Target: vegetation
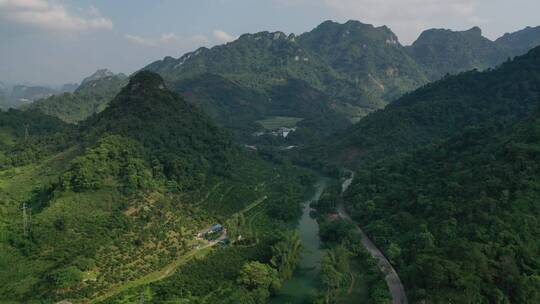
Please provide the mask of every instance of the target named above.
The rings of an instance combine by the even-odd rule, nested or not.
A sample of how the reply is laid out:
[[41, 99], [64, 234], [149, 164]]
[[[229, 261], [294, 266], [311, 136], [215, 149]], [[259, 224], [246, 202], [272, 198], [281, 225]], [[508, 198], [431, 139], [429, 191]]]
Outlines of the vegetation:
[[534, 118], [508, 131], [491, 128], [473, 128], [439, 146], [428, 147], [400, 160], [381, 162], [368, 171], [361, 171], [348, 196], [356, 211], [356, 219], [367, 224], [366, 229], [385, 250], [399, 269], [413, 299], [432, 302], [447, 301], [467, 303], [494, 302], [529, 303], [536, 295], [533, 282], [539, 273], [537, 257], [532, 253], [538, 250], [537, 238], [539, 233], [535, 218], [540, 210], [534, 202], [538, 195], [537, 144], [538, 119]]
[[482, 70], [498, 65], [508, 58], [519, 54], [514, 54], [501, 45], [482, 36], [481, 28], [475, 27], [465, 31], [454, 31], [443, 29], [431, 29], [423, 32], [420, 36], [411, 46], [407, 48], [413, 58], [421, 65], [429, 79], [433, 80], [437, 80], [448, 74], [456, 74], [463, 71], [475, 69]]
[[[0, 299], [29, 302], [37, 299], [55, 301], [63, 299], [83, 300], [94, 298], [143, 278], [150, 282], [161, 281], [151, 276], [167, 268], [166, 278], [182, 263], [199, 265], [199, 260], [183, 260], [199, 243], [194, 237], [197, 232], [215, 222], [226, 222], [232, 214], [244, 210], [264, 215], [266, 226], [273, 231], [283, 223], [266, 217], [265, 207], [260, 206], [266, 199], [290, 204], [282, 196], [287, 193], [292, 198], [301, 196], [304, 188], [310, 181], [309, 175], [285, 163], [271, 164], [241, 150], [199, 110], [168, 90], [159, 76], [145, 71], [136, 75], [104, 111], [83, 122], [76, 128], [34, 111], [11, 111], [0, 114], [2, 133], [2, 156], [10, 162], [2, 162], [0, 173], [1, 216], [0, 235], [0, 268], [9, 270], [0, 274]], [[278, 273], [271, 263], [271, 246], [280, 241], [269, 232], [239, 223], [237, 236], [242, 235], [248, 246], [237, 249], [246, 255], [232, 266], [235, 275], [226, 275], [228, 286], [240, 286], [237, 281], [238, 271], [246, 263], [260, 261]], [[39, 153], [22, 161], [15, 161], [17, 155], [24, 155], [35, 146]], [[155, 297], [174, 297], [166, 288]], [[26, 139], [24, 127], [28, 120], [32, 123], [29, 134]], [[26, 206], [27, 222], [21, 217], [22, 206]], [[153, 288], [144, 287], [150, 297]], [[255, 293], [245, 287], [246, 294]], [[204, 270], [210, 276], [215, 272]], [[269, 295], [256, 293], [260, 297]]]
[[361, 236], [355, 225], [348, 220], [342, 219], [336, 216], [337, 205], [341, 203], [341, 184], [336, 180], [327, 187], [316, 204], [311, 204], [316, 210], [316, 216], [319, 223], [319, 235], [327, 251], [321, 263], [320, 280], [324, 291], [319, 293], [315, 299], [315, 303], [360, 303], [389, 304], [391, 299], [384, 275], [377, 264], [361, 243]]
[[502, 125], [515, 122], [528, 116], [536, 109], [540, 91], [540, 47], [532, 50], [526, 55], [507, 62], [497, 69], [484, 72], [473, 71], [446, 78], [405, 95], [390, 105], [384, 110], [373, 113], [346, 131], [330, 140], [322, 147], [313, 147], [311, 154], [316, 162], [321, 159], [333, 159], [354, 167], [379, 159], [381, 155], [389, 156], [416, 150], [419, 146], [440, 142], [463, 131], [467, 127], [482, 124]]
[[76, 123], [104, 110], [110, 102], [127, 82], [126, 76], [120, 74], [116, 75], [110, 75], [102, 77], [89, 78], [85, 81], [73, 92], [66, 92], [61, 94], [57, 94], [43, 99], [38, 100], [22, 108], [27, 109], [36, 110], [48, 115], [54, 116], [68, 123]]
[[[481, 73], [473, 72], [447, 78], [403, 97], [386, 110], [370, 116], [347, 135], [361, 151], [361, 165], [354, 182], [347, 192], [345, 200], [353, 210], [353, 216], [396, 267], [404, 282], [410, 301], [432, 303], [448, 302], [465, 303], [528, 303], [536, 301], [535, 283], [539, 270], [539, 262], [534, 253], [538, 251], [538, 226], [536, 220], [539, 210], [535, 202], [537, 195], [538, 108], [540, 49], [535, 49], [527, 54], [503, 65], [497, 70]], [[378, 154], [386, 157], [373, 158]]]
[[[341, 164], [357, 170], [355, 181], [343, 197], [340, 183], [332, 183], [313, 206], [326, 252], [320, 268], [320, 292], [314, 296], [316, 303], [389, 303], [390, 299], [383, 274], [362, 246], [357, 226], [335, 214], [340, 203], [347, 203], [353, 215], [398, 270], [412, 303], [540, 303], [539, 217], [540, 181], [540, 47], [493, 70], [452, 75], [403, 96], [383, 110], [372, 113], [343, 132], [351, 122], [384, 105], [398, 96], [448, 72], [456, 72], [473, 67], [484, 69], [503, 60], [501, 53], [521, 52], [533, 42], [528, 30], [494, 43], [485, 40], [476, 29], [458, 33], [434, 30], [424, 33], [412, 47], [402, 47], [389, 29], [350, 21], [342, 25], [327, 21], [312, 31], [298, 37], [266, 32], [243, 36], [235, 42], [156, 62], [127, 80], [103, 71], [85, 80], [76, 92], [39, 101], [25, 109], [0, 113], [0, 302], [51, 303], [66, 299], [76, 302], [131, 303], [266, 303], [296, 271], [303, 247], [298, 235], [292, 231], [301, 214], [305, 191], [313, 182], [313, 174], [292, 165], [288, 156], [338, 178]], [[258, 131], [271, 130], [281, 126], [298, 127], [289, 137], [250, 136]], [[199, 238], [216, 222], [226, 229], [208, 239]], [[290, 145], [312, 145], [292, 153], [285, 151]], [[524, 47], [511, 49], [503, 43], [516, 40]], [[249, 152], [235, 142], [258, 145]], [[327, 140], [322, 137], [342, 131]]]
[[283, 239], [272, 246], [272, 251], [273, 255], [271, 260], [271, 264], [278, 270], [278, 272], [282, 279], [287, 279], [291, 278], [300, 258], [300, 254], [302, 250], [302, 244], [300, 239], [297, 233], [290, 233], [285, 235]]
[[273, 117], [262, 120], [256, 121], [260, 124], [266, 129], [269, 130], [273, 130], [278, 129], [284, 127], [291, 128], [296, 126], [298, 122], [302, 121], [303, 119], [301, 118], [277, 116], [279, 117]]

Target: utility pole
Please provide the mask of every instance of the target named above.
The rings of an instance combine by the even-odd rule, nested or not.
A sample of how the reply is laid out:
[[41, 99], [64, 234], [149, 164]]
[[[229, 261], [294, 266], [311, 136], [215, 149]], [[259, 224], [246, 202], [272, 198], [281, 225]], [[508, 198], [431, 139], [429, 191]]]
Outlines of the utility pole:
[[27, 237], [28, 235], [28, 222], [27, 207], [26, 203], [23, 203], [22, 212], [23, 210], [23, 233], [24, 237]]
[[24, 124], [25, 132], [25, 141], [27, 141], [29, 136], [29, 124], [27, 123]]
[[145, 302], [145, 297], [144, 290], [142, 290], [140, 294], [139, 300], [139, 304], [144, 304]]

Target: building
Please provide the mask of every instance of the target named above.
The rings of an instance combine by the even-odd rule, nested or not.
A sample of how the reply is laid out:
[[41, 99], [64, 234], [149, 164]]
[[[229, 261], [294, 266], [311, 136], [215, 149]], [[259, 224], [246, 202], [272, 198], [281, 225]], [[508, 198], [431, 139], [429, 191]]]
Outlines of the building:
[[214, 224], [211, 228], [210, 232], [212, 233], [216, 233], [222, 231], [223, 228], [221, 224]]

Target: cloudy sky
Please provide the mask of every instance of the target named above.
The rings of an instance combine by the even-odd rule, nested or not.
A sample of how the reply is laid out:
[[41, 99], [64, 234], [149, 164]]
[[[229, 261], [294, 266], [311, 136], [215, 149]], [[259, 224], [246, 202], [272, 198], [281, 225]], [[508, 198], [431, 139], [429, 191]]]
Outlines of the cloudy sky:
[[376, 25], [388, 25], [400, 38], [402, 44], [410, 44], [425, 29], [434, 27], [461, 30], [477, 25], [481, 27], [486, 37], [493, 39], [505, 33], [540, 24], [540, 0], [298, 0], [61, 0], [0, 0], [0, 81], [15, 83], [57, 84], [78, 81], [99, 68], [108, 68], [116, 72], [130, 73], [153, 61], [168, 55], [175, 57], [201, 46], [211, 46], [229, 41], [243, 33], [265, 30], [301, 33], [311, 29], [323, 21], [328, 19], [341, 22], [352, 19]]

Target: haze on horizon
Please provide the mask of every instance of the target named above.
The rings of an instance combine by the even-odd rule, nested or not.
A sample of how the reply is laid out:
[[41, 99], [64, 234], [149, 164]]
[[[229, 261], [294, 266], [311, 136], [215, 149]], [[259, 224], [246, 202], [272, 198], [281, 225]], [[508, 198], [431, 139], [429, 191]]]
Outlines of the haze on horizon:
[[129, 74], [154, 61], [167, 56], [178, 57], [201, 46], [209, 47], [231, 41], [243, 33], [251, 33], [265, 30], [299, 34], [312, 29], [325, 20], [342, 22], [352, 19], [378, 26], [387, 25], [397, 34], [402, 44], [411, 44], [423, 30], [430, 28], [448, 28], [454, 30], [463, 30], [476, 26], [482, 28], [484, 36], [494, 40], [505, 33], [540, 24], [540, 3], [536, 0], [517, 0], [512, 2], [497, 0], [415, 0], [408, 1], [390, 0], [270, 0], [266, 1], [246, 0], [206, 0], [190, 3], [186, 1], [98, 0], [53, 1], [49, 0], [0, 0], [0, 81], [11, 83], [56, 84], [78, 82], [99, 68], [107, 68], [113, 71]]

